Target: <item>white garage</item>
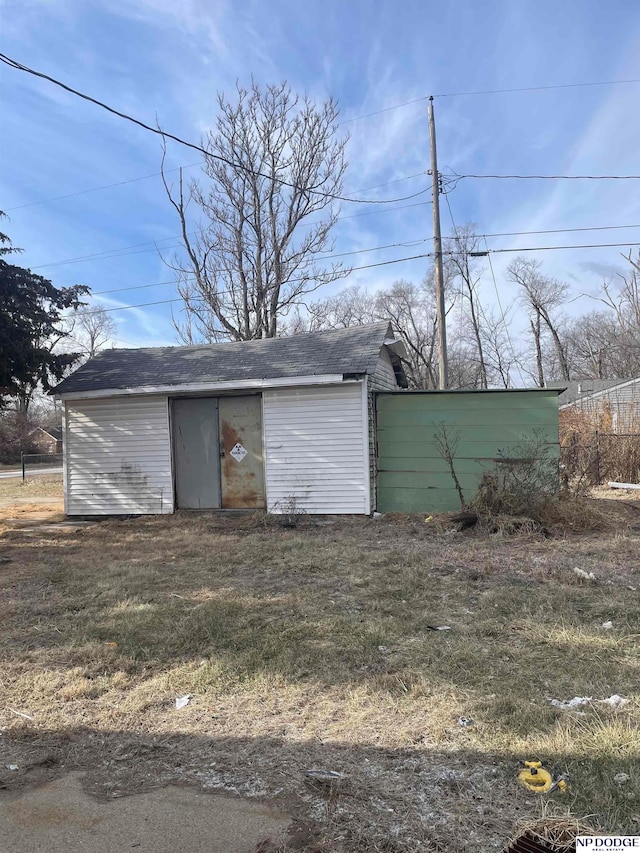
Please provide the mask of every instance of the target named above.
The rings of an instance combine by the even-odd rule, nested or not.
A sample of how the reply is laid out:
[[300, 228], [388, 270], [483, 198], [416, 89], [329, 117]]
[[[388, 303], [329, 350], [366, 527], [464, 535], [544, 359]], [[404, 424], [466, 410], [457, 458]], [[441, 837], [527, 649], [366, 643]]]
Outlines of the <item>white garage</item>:
[[64, 450], [65, 512], [72, 515], [162, 514], [181, 509], [265, 509], [271, 512], [288, 512], [292, 506], [308, 513], [370, 513], [375, 507], [375, 482], [373, 392], [406, 386], [400, 356], [402, 345], [394, 339], [388, 323], [265, 340], [197, 346], [106, 350], [87, 362], [54, 389], [64, 403]]

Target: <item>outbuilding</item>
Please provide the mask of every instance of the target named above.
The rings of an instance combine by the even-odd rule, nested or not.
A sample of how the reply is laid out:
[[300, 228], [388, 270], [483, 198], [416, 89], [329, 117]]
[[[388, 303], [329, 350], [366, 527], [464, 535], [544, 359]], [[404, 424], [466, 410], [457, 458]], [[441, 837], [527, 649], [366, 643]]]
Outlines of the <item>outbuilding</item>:
[[104, 350], [60, 383], [54, 391], [63, 401], [65, 511], [71, 515], [150, 514], [171, 513], [178, 509], [266, 509], [271, 512], [285, 512], [369, 514], [375, 506], [375, 438], [374, 393], [407, 387], [401, 360], [402, 346], [386, 323], [262, 340], [191, 346]]

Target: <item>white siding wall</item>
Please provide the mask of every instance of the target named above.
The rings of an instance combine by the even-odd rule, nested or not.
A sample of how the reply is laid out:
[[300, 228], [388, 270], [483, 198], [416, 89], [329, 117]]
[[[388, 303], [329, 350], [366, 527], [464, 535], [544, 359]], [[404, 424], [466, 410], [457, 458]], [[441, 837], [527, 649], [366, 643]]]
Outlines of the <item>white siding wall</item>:
[[640, 432], [640, 380], [627, 381], [592, 396], [586, 396], [572, 404], [577, 408], [581, 410], [595, 422], [604, 431], [611, 431], [618, 434], [632, 433], [636, 434]]
[[370, 511], [369, 488], [369, 458], [366, 383], [347, 383], [342, 385], [265, 391], [263, 395], [263, 417], [267, 506], [270, 512], [286, 511], [288, 502], [294, 499], [297, 507], [309, 513], [322, 514], [350, 513], [365, 514]]
[[72, 401], [66, 403], [65, 426], [65, 507], [68, 515], [149, 514], [169, 513], [173, 511], [173, 494], [168, 404], [167, 397], [154, 396]]

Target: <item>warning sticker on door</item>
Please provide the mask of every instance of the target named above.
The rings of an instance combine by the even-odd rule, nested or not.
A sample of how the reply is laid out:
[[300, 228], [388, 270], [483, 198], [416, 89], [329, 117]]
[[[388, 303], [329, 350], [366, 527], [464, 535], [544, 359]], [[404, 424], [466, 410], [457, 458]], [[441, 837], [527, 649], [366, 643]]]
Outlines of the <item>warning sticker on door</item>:
[[240, 462], [244, 459], [248, 452], [241, 443], [236, 443], [232, 449], [231, 448], [230, 454], [236, 461]]

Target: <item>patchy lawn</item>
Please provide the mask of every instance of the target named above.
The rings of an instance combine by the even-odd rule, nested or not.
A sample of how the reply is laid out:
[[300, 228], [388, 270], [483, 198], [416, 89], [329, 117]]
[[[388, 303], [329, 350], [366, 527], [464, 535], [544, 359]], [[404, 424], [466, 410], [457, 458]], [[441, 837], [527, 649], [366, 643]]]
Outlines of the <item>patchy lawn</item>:
[[51, 497], [59, 498], [63, 502], [62, 474], [39, 474], [28, 476], [24, 481], [19, 477], [0, 478], [0, 501], [4, 502], [13, 501], [17, 499]]
[[[19, 787], [75, 767], [87, 769], [86, 786], [96, 794], [113, 797], [178, 781], [275, 801], [295, 815], [289, 849], [324, 851], [466, 851], [500, 850], [519, 820], [568, 812], [610, 832], [640, 834], [640, 657], [640, 536], [632, 531], [567, 538], [506, 538], [446, 532], [431, 524], [400, 518], [345, 520], [286, 529], [271, 521], [182, 514], [166, 517], [105, 521], [78, 532], [45, 530], [39, 538], [9, 530], [0, 541], [0, 786]], [[570, 776], [571, 791], [540, 798], [528, 793], [514, 781], [520, 759], [538, 758]], [[573, 711], [558, 710], [548, 700], [587, 696], [603, 700], [615, 693], [629, 700], [622, 708], [595, 702]], [[328, 788], [304, 776], [310, 767], [338, 771], [345, 777]], [[192, 693], [190, 705], [176, 711], [175, 697]], [[595, 573], [595, 582], [577, 576], [573, 568]]]
[[61, 521], [64, 517], [64, 509], [62, 475], [39, 475], [24, 481], [20, 478], [0, 478], [0, 535], [11, 529], [28, 527], [36, 523]]

